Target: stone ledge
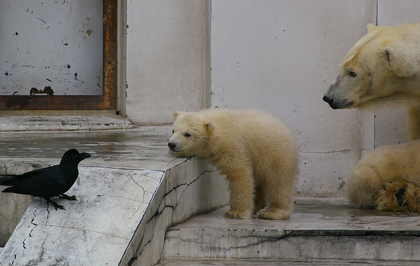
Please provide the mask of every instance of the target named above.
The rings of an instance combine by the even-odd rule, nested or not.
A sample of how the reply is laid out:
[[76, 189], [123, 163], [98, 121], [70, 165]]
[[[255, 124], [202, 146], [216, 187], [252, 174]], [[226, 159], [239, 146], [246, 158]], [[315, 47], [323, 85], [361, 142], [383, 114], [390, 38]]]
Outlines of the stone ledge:
[[420, 233], [419, 214], [408, 213], [383, 212], [372, 210], [364, 210], [352, 208], [347, 202], [347, 198], [296, 198], [295, 210], [289, 220], [274, 221], [257, 219], [238, 221], [224, 218], [223, 214], [228, 208], [219, 209], [208, 214], [197, 216], [184, 223], [170, 228], [166, 235], [163, 257], [168, 260], [207, 259], [242, 259], [313, 260], [363, 260], [404, 262], [420, 262]]
[[[67, 210], [55, 210], [42, 199], [35, 198], [24, 214], [0, 255], [0, 261], [5, 264], [22, 265], [41, 263], [47, 265], [153, 265], [161, 259], [165, 232], [168, 227], [186, 220], [192, 216], [227, 204], [228, 200], [227, 186], [220, 175], [206, 162], [195, 159], [176, 158], [167, 153], [167, 142], [171, 131], [170, 127], [141, 127], [136, 129], [116, 131], [72, 132], [57, 132], [48, 134], [36, 132], [8, 132], [0, 133], [0, 143], [4, 149], [0, 156], [0, 172], [13, 174], [58, 163], [62, 154], [69, 148], [76, 148], [80, 151], [90, 152], [93, 156], [79, 165], [80, 176], [68, 194], [78, 196], [78, 201], [72, 202], [54, 199], [65, 206]], [[0, 193], [0, 205], [6, 195]]]
[[271, 259], [267, 260], [261, 259], [201, 259], [173, 260], [163, 261], [155, 266], [254, 266], [256, 265], [273, 266], [285, 265], [290, 266], [327, 266], [325, 265], [334, 266], [370, 266], [374, 265], [387, 266], [410, 266], [417, 265], [416, 262], [410, 261], [395, 261], [373, 260], [360, 260], [326, 259], [316, 260], [303, 258], [298, 260], [280, 259]]
[[133, 128], [133, 125], [127, 120], [118, 116], [14, 116], [12, 117], [0, 117], [0, 131], [63, 131], [86, 130], [93, 130], [126, 129]]

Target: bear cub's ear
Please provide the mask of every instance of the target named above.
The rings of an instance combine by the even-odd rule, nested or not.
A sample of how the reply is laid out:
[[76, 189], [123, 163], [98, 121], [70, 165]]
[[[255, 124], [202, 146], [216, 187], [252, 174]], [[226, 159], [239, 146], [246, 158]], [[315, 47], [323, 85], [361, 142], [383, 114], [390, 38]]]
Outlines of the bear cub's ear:
[[174, 121], [175, 119], [176, 121], [176, 118], [183, 112], [179, 111], [175, 111], [173, 114]]
[[215, 129], [214, 128], [214, 123], [211, 121], [205, 121], [205, 126], [208, 131]]

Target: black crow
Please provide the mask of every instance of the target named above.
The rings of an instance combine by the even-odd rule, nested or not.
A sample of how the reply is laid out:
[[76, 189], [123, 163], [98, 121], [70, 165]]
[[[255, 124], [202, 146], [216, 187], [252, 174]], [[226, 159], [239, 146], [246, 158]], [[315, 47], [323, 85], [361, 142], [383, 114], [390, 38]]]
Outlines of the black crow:
[[43, 198], [48, 202], [51, 202], [55, 208], [64, 209], [64, 207], [50, 200], [50, 198], [58, 196], [68, 200], [76, 200], [76, 196], [68, 196], [63, 193], [67, 192], [72, 186], [78, 177], [78, 163], [84, 159], [92, 156], [88, 153], [80, 153], [75, 149], [70, 149], [64, 153], [59, 165], [49, 167], [31, 171], [18, 176], [11, 177], [6, 179], [0, 179], [0, 185], [11, 186], [2, 191], [4, 193], [14, 193], [31, 195]]

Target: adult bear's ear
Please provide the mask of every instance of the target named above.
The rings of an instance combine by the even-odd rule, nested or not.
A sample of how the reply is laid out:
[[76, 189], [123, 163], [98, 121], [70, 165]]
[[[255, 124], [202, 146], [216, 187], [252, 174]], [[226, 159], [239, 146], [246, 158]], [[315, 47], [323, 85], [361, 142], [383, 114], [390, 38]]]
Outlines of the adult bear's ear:
[[367, 26], [368, 33], [369, 32], [370, 32], [377, 27], [373, 24], [371, 23], [370, 22]]
[[389, 70], [393, 72], [399, 77], [408, 77], [416, 73], [418, 69], [417, 62], [419, 60], [418, 56], [414, 55], [415, 54], [410, 54], [410, 51], [415, 51], [410, 49], [410, 47], [405, 46], [404, 51], [401, 49], [390, 47], [384, 47], [383, 51], [387, 62], [387, 66]]
[[179, 111], [175, 111], [173, 114], [174, 121], [175, 119], [176, 121], [176, 118], [183, 112]]
[[214, 129], [214, 123], [211, 121], [207, 121], [205, 122], [205, 126], [208, 132], [209, 131], [210, 131]]

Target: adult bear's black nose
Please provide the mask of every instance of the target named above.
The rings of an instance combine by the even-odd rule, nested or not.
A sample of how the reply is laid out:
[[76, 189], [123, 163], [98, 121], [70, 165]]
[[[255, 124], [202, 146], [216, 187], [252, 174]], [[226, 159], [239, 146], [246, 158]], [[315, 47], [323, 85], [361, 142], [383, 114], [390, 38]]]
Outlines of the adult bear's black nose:
[[172, 150], [176, 147], [176, 143], [170, 142], [168, 142], [168, 147]]
[[326, 102], [331, 106], [332, 106], [334, 101], [331, 97], [330, 99], [327, 95], [324, 95], [323, 98], [324, 101]]

